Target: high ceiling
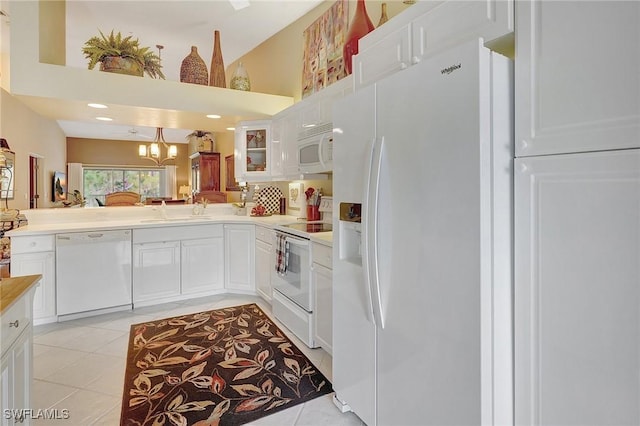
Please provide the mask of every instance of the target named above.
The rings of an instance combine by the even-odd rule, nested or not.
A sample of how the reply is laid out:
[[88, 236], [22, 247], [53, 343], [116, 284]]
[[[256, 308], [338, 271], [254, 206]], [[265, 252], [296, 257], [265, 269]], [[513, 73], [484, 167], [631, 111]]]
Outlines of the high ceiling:
[[[317, 6], [322, 0], [149, 0], [67, 0], [66, 65], [73, 67], [86, 68], [87, 62], [81, 51], [84, 42], [101, 31], [106, 34], [113, 30], [139, 39], [141, 46], [150, 46], [161, 55], [164, 74], [167, 80], [179, 81], [180, 63], [190, 53], [190, 46], [197, 46], [200, 55], [208, 66], [212, 55], [214, 30], [219, 30], [221, 35], [221, 46], [225, 64], [231, 63], [257, 46], [262, 42]], [[142, 126], [120, 126], [96, 123], [90, 124], [67, 120], [58, 122], [68, 137], [142, 140], [153, 139], [156, 129]], [[194, 129], [165, 129], [165, 139], [177, 142], [185, 141], [184, 136]], [[163, 49], [157, 49], [155, 45], [162, 45]]]

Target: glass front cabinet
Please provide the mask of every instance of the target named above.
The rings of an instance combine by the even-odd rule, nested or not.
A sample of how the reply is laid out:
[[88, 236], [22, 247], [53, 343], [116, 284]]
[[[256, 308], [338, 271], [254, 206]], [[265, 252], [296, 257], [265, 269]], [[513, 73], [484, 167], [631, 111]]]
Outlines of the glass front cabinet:
[[271, 175], [272, 164], [271, 163], [271, 121], [267, 120], [260, 121], [245, 121], [237, 124], [235, 132], [235, 173], [237, 181], [252, 181], [263, 180]]

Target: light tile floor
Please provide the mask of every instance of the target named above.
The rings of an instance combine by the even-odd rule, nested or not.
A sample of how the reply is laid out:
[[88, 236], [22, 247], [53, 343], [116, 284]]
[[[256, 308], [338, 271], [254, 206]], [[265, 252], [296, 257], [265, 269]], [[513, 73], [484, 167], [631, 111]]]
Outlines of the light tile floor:
[[[106, 314], [58, 323], [42, 325], [34, 327], [34, 378], [32, 390], [32, 409], [68, 409], [69, 419], [46, 420], [38, 419], [31, 423], [37, 425], [83, 426], [96, 425], [119, 425], [120, 411], [127, 349], [130, 325], [151, 320], [248, 303], [256, 303], [272, 318], [270, 306], [258, 297], [232, 295], [220, 295], [140, 308], [130, 311]], [[332, 403], [332, 393], [260, 419], [250, 424], [264, 426], [312, 425], [363, 426], [361, 420], [352, 413], [342, 414]], [[331, 380], [332, 374], [332, 357], [320, 348], [310, 350], [275, 319], [277, 324], [305, 354], [324, 375]]]

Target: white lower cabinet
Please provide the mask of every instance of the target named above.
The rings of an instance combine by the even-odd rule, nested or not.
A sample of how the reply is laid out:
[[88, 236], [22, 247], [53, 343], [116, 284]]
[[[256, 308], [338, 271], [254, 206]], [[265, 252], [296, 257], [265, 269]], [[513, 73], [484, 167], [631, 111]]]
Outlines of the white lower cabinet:
[[249, 225], [239, 224], [226, 224], [224, 228], [225, 252], [225, 288], [237, 291], [255, 294], [255, 227], [253, 224]]
[[33, 288], [22, 295], [1, 317], [2, 335], [2, 352], [0, 360], [0, 424], [4, 426], [19, 424], [27, 425], [31, 424], [29, 417], [20, 418], [25, 414], [23, 410], [31, 408], [30, 390], [32, 374], [32, 306], [34, 290]]
[[30, 424], [30, 419], [26, 418], [22, 422], [20, 419], [20, 410], [31, 408], [30, 403], [31, 361], [32, 331], [30, 330], [22, 333], [9, 350], [2, 356], [1, 363], [1, 378], [2, 383], [0, 393], [0, 399], [2, 418], [1, 425], [6, 425], [21, 424], [26, 425]]
[[224, 258], [223, 227], [219, 224], [214, 225], [186, 226], [158, 228], [135, 229], [133, 233], [133, 303], [169, 301], [189, 297], [199, 294], [204, 295], [222, 291], [224, 287]]
[[55, 320], [56, 314], [56, 296], [55, 273], [55, 252], [43, 252], [38, 253], [12, 254], [11, 261], [11, 272], [12, 276], [19, 276], [39, 274], [42, 275], [41, 285], [35, 291], [33, 306], [33, 314], [34, 322], [37, 326], [40, 322], [49, 322], [49, 320]]
[[56, 320], [56, 292], [55, 269], [55, 241], [53, 235], [42, 235], [38, 236], [11, 237], [11, 276], [37, 275], [43, 275], [40, 284], [35, 292], [33, 304], [33, 317], [35, 325]]
[[186, 294], [209, 293], [213, 290], [222, 290], [224, 287], [224, 247], [223, 236], [215, 238], [209, 238], [181, 241], [181, 280], [182, 286], [181, 290], [182, 294]]
[[312, 284], [314, 291], [314, 295], [315, 305], [313, 309], [315, 317], [314, 326], [314, 339], [317, 344], [330, 354], [332, 354], [332, 318], [333, 314], [332, 305], [332, 248], [315, 242], [312, 245], [312, 257], [313, 261], [311, 270]]
[[640, 383], [638, 379], [640, 368], [640, 196], [640, 149], [521, 158], [516, 160], [515, 171], [515, 425], [640, 425]]
[[255, 277], [257, 293], [266, 301], [271, 302], [272, 296], [271, 271], [275, 267], [274, 242], [275, 236], [274, 231], [266, 227], [256, 226], [255, 251], [256, 276]]
[[133, 245], [133, 302], [136, 303], [180, 295], [181, 290], [180, 281], [180, 241], [169, 241], [165, 242], [156, 242], [138, 243]]

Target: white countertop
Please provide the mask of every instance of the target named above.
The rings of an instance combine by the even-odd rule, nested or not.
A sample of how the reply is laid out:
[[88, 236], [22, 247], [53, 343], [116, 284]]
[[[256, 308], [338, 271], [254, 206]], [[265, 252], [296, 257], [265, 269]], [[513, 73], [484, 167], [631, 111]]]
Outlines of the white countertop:
[[[10, 237], [52, 234], [67, 232], [81, 232], [101, 230], [131, 229], [230, 223], [236, 223], [259, 224], [270, 227], [280, 224], [295, 222], [297, 218], [293, 216], [281, 215], [275, 215], [263, 217], [254, 217], [229, 214], [219, 214], [213, 209], [200, 216], [192, 215], [190, 209], [173, 209], [167, 206], [167, 219], [163, 219], [157, 208], [127, 207], [118, 207], [82, 209], [40, 209], [41, 211], [28, 211], [24, 212], [29, 221], [28, 225], [8, 231], [6, 235]], [[221, 209], [219, 213], [227, 213]]]
[[331, 232], [324, 232], [314, 233], [310, 234], [310, 240], [317, 243], [332, 247], [333, 238], [332, 234], [334, 234], [330, 231]]

